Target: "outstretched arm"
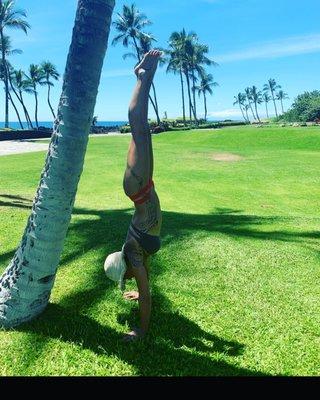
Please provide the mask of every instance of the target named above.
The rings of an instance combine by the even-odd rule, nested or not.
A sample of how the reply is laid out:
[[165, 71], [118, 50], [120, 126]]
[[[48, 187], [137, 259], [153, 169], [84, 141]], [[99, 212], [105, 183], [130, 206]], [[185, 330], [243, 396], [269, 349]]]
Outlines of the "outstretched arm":
[[147, 332], [149, 327], [151, 312], [151, 297], [149, 284], [147, 272], [145, 268], [135, 268], [134, 273], [138, 288], [139, 294], [139, 301], [140, 319], [141, 329], [140, 333], [143, 337]]
[[135, 329], [126, 336], [125, 340], [133, 340], [137, 338], [142, 337], [147, 333], [149, 327], [151, 312], [151, 296], [148, 275], [148, 271], [144, 263], [143, 251], [140, 247], [134, 240], [131, 240], [126, 243], [125, 249], [128, 261], [132, 267], [132, 272], [134, 277], [135, 277], [139, 293], [138, 299], [139, 303], [140, 317], [140, 328]]

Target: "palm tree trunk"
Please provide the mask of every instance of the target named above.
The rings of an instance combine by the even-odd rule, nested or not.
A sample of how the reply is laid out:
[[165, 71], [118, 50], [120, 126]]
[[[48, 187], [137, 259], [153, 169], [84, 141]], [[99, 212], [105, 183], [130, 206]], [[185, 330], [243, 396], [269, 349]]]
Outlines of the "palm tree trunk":
[[15, 95], [20, 103], [23, 109], [26, 119], [27, 125], [33, 128], [31, 121], [25, 106], [23, 102], [22, 96], [22, 92], [20, 91], [19, 90], [20, 95], [19, 95], [14, 86], [9, 72], [8, 70], [8, 75], [10, 86]]
[[252, 106], [252, 105], [249, 101], [249, 105], [253, 116], [254, 120], [258, 120], [257, 119], [254, 113]]
[[20, 126], [23, 131], [24, 127], [21, 120], [18, 110], [14, 102], [10, 93], [11, 92], [8, 92], [9, 98], [10, 101], [16, 113]]
[[51, 87], [49, 83], [49, 81], [47, 81], [48, 89], [48, 96], [47, 98], [48, 104], [50, 108], [52, 114], [55, 120], [56, 116], [54, 112], [53, 108], [50, 101], [50, 95]]
[[204, 98], [204, 102], [205, 116], [205, 120], [207, 123], [207, 101], [205, 92], [203, 92]]
[[136, 52], [138, 61], [140, 64], [141, 60], [139, 50], [139, 48], [135, 37], [133, 36], [131, 36], [133, 39]]
[[161, 120], [159, 115], [159, 111], [157, 99], [156, 90], [154, 83], [152, 82], [151, 86], [153, 91], [154, 97], [154, 105], [153, 103], [153, 102], [152, 102], [156, 115], [158, 125], [162, 124], [161, 123]]
[[26, 107], [24, 103], [22, 92], [20, 90], [20, 95], [21, 103], [23, 107], [26, 118], [27, 121], [31, 129], [34, 129], [30, 116]]
[[273, 90], [271, 91], [274, 105], [276, 116], [277, 117], [278, 117], [278, 113], [275, 99], [274, 92]]
[[247, 122], [250, 122], [248, 121], [247, 120], [243, 111], [241, 104], [239, 102], [239, 107], [241, 111], [243, 117], [246, 123]]
[[190, 122], [192, 122], [192, 105], [191, 98], [190, 87], [190, 83], [187, 73], [186, 74], [187, 88], [189, 104], [189, 114]]
[[255, 109], [257, 118], [259, 123], [261, 123], [261, 121], [258, 113], [257, 102], [255, 102]]
[[192, 80], [193, 88], [192, 86], [193, 97], [193, 101], [194, 115], [196, 123], [198, 122], [197, 116], [196, 99], [195, 81], [195, 79], [194, 70], [192, 70]]
[[280, 98], [282, 110], [283, 115], [285, 112], [284, 111], [283, 100], [281, 99]]
[[182, 97], [182, 102], [183, 112], [183, 116], [184, 126], [186, 126], [186, 120], [185, 103], [184, 86], [183, 77], [181, 69], [179, 70], [180, 76], [181, 85]]
[[6, 59], [4, 42], [4, 38], [3, 29], [0, 29], [0, 37], [2, 46], [2, 63], [4, 75], [5, 93], [5, 128], [9, 128], [9, 96], [8, 77], [6, 62]]
[[34, 88], [35, 104], [35, 120], [37, 129], [39, 129], [38, 118], [38, 95], [36, 89], [36, 85], [34, 84], [33, 88]]
[[46, 160], [29, 219], [19, 247], [13, 259], [0, 279], [0, 326], [9, 328], [30, 320], [38, 315], [46, 308], [54, 282], [64, 241], [69, 224], [79, 181], [82, 172], [89, 131], [92, 120], [100, 77], [109, 34], [112, 12], [115, 0], [79, 0], [72, 40], [64, 76], [63, 90], [59, 105], [58, 116], [55, 122], [54, 129]]
[[267, 118], [269, 119], [268, 107], [268, 103], [266, 102], [265, 101], [266, 110]]
[[245, 109], [246, 113], [247, 122], [250, 123], [250, 118], [249, 117], [247, 108]]
[[188, 73], [188, 71], [186, 71], [185, 74], [187, 82], [188, 92], [189, 103], [189, 107], [190, 121], [192, 121], [192, 113], [196, 122], [196, 118], [194, 110], [192, 103], [191, 95], [190, 80]]

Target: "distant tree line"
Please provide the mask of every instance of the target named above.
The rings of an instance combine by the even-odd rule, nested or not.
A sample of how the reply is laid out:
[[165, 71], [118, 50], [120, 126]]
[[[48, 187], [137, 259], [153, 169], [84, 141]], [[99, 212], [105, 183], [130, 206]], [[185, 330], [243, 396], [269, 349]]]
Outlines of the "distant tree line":
[[264, 86], [262, 91], [255, 86], [249, 87], [246, 88], [243, 93], [239, 92], [237, 96], [234, 96], [234, 101], [233, 105], [238, 105], [241, 111], [243, 118], [248, 124], [252, 118], [255, 121], [261, 122], [260, 115], [258, 109], [259, 106], [264, 103], [267, 118], [269, 119], [269, 110], [268, 105], [272, 100], [276, 117], [279, 117], [279, 113], [277, 105], [277, 101], [280, 102], [282, 114], [285, 114], [284, 108], [283, 101], [288, 99], [288, 94], [284, 92], [279, 84], [273, 79], [269, 79], [268, 82]]

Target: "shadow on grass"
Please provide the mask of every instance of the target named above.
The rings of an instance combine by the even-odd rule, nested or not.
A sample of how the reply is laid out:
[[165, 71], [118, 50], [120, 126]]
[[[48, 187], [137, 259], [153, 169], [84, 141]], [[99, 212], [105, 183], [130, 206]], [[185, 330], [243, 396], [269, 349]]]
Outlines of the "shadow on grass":
[[[206, 215], [202, 214], [188, 214], [163, 211], [162, 242], [164, 246], [184, 240], [196, 233], [205, 235], [218, 233], [237, 238], [241, 237], [255, 240], [273, 240], [287, 242], [303, 242], [320, 238], [320, 231], [307, 231], [303, 232], [284, 230], [259, 230], [259, 226], [271, 226], [276, 223], [290, 223], [292, 219], [275, 216], [242, 215], [239, 210], [225, 209], [217, 209], [214, 213]], [[62, 264], [66, 264], [84, 253], [107, 245], [111, 247], [111, 252], [120, 250], [130, 222], [132, 209], [103, 211], [75, 208], [73, 215], [82, 217], [70, 225], [67, 241], [66, 249], [62, 258]], [[83, 218], [87, 215], [88, 219]]]
[[9, 263], [9, 262], [13, 257], [15, 253], [15, 250], [11, 250], [13, 251], [10, 251], [0, 254], [0, 267], [3, 267], [5, 263]]
[[[102, 301], [111, 285], [105, 278], [102, 267], [105, 255], [121, 248], [131, 217], [132, 209], [105, 211], [75, 208], [60, 266], [65, 266], [90, 251], [95, 250], [96, 257], [95, 262], [96, 267], [90, 272], [88, 288], [68, 294], [58, 304], [50, 304], [45, 312], [38, 319], [19, 328], [19, 332], [31, 332], [37, 336], [37, 345], [45, 351], [48, 340], [54, 338], [75, 344], [82, 348], [88, 349], [96, 354], [115, 356], [133, 366], [139, 375], [197, 375], [226, 376], [239, 375], [243, 376], [264, 375], [260, 372], [239, 368], [223, 360], [214, 360], [213, 355], [221, 359], [217, 353], [229, 357], [237, 357], [243, 350], [243, 344], [231, 342], [204, 331], [196, 324], [182, 315], [158, 289], [156, 285], [157, 275], [161, 274], [161, 268], [154, 268], [155, 282], [153, 286], [153, 321], [150, 336], [143, 342], [132, 345], [123, 344], [122, 335], [114, 329], [104, 325], [88, 315], [92, 307]], [[295, 242], [319, 238], [319, 232], [260, 231], [259, 226], [286, 220], [284, 218], [242, 215], [240, 210], [217, 209], [215, 213], [207, 215], [197, 215], [168, 212], [163, 212], [163, 246], [188, 238], [193, 233], [219, 233], [234, 237], [238, 237]], [[121, 325], [127, 321], [132, 324], [137, 319], [133, 312], [118, 315], [118, 321]], [[13, 207], [22, 207], [26, 204], [18, 204], [15, 198], [10, 198]], [[26, 341], [26, 351], [32, 357], [32, 351]]]
[[31, 209], [32, 205], [32, 200], [19, 196], [3, 194], [0, 193], [0, 207], [13, 207], [25, 209]]
[[[285, 223], [290, 223], [293, 219], [280, 216], [265, 216], [241, 214], [242, 210], [237, 210], [225, 208], [217, 208], [210, 214], [190, 214], [170, 212], [163, 211], [163, 228], [162, 235], [164, 244], [183, 239], [191, 234], [196, 232], [211, 233], [219, 233], [234, 237], [242, 237], [252, 239], [274, 240], [288, 242], [298, 242], [307, 239], [320, 239], [320, 231], [307, 231], [303, 232], [299, 231], [279, 230], [259, 230], [258, 227], [262, 225], [267, 226], [278, 222]], [[75, 208], [73, 212], [73, 216], [81, 216], [81, 220], [71, 224], [69, 230], [68, 237], [73, 230], [77, 230], [76, 240], [74, 247], [81, 247], [81, 253], [88, 249], [95, 248], [107, 243], [114, 242], [116, 248], [120, 248], [131, 218], [132, 209], [111, 210], [109, 211]], [[0, 194], [0, 206], [6, 206], [26, 209], [27, 208], [31, 209], [32, 200], [18, 196]], [[70, 256], [63, 261], [68, 262], [72, 257]], [[89, 216], [92, 218], [84, 219], [82, 216]], [[6, 202], [2, 202], [1, 197], [6, 199]]]
[[[222, 353], [229, 356], [238, 356], [241, 352], [243, 347], [239, 343], [228, 341], [203, 331], [194, 323], [172, 309], [167, 299], [159, 293], [154, 293], [154, 311], [153, 320], [157, 320], [148, 338], [141, 342], [133, 344], [125, 344], [122, 340], [122, 335], [115, 330], [100, 323], [78, 310], [92, 305], [102, 294], [94, 287], [93, 289], [76, 293], [66, 299], [70, 306], [50, 304], [46, 310], [38, 319], [19, 328], [19, 332], [33, 333], [37, 335], [37, 348], [39, 352], [39, 344], [45, 350], [48, 339], [53, 338], [77, 345], [82, 349], [87, 349], [98, 355], [114, 356], [134, 367], [139, 375], [148, 376], [162, 376], [166, 375], [181, 376], [242, 376], [265, 375], [258, 372], [236, 367], [223, 360], [215, 360], [210, 356], [215, 353]], [[120, 315], [118, 319], [128, 318], [128, 315]], [[129, 319], [134, 316], [130, 313]]]

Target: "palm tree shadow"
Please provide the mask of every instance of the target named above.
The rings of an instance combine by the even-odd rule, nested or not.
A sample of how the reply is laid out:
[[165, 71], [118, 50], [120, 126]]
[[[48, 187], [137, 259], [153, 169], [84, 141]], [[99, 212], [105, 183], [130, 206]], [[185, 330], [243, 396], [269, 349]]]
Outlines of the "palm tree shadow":
[[[242, 353], [243, 346], [237, 342], [225, 340], [203, 330], [195, 323], [189, 320], [176, 310], [167, 298], [155, 287], [153, 291], [154, 311], [152, 329], [149, 337], [145, 341], [134, 344], [124, 344], [122, 334], [94, 319], [89, 315], [90, 309], [99, 303], [112, 292], [111, 288], [113, 284], [105, 278], [104, 273], [101, 267], [105, 253], [110, 252], [119, 247], [121, 243], [131, 217], [131, 209], [118, 211], [104, 212], [99, 220], [80, 220], [71, 224], [68, 235], [65, 252], [62, 259], [63, 266], [88, 251], [94, 248], [99, 250], [96, 262], [97, 267], [91, 270], [88, 279], [88, 287], [74, 293], [68, 294], [57, 304], [49, 304], [46, 310], [38, 319], [19, 327], [17, 331], [32, 333], [37, 337], [32, 339], [33, 343], [37, 343], [38, 353], [37, 357], [41, 357], [41, 352], [45, 351], [48, 340], [54, 338], [68, 343], [72, 343], [99, 355], [114, 356], [135, 367], [138, 373], [145, 376], [160, 375], [182, 375], [236, 376], [263, 375], [259, 372], [237, 367], [228, 362], [214, 359], [215, 355], [220, 354], [229, 357], [237, 357]], [[127, 314], [123, 313], [119, 315], [119, 323], [133, 325], [135, 311]], [[27, 358], [32, 359], [33, 350], [26, 341], [25, 352], [30, 354]], [[74, 210], [79, 214], [92, 214], [87, 210]]]
[[[204, 331], [196, 324], [189, 320], [176, 310], [165, 296], [157, 289], [155, 280], [153, 301], [154, 305], [152, 332], [146, 341], [132, 345], [122, 344], [120, 333], [87, 315], [89, 308], [100, 302], [108, 291], [110, 284], [106, 282], [101, 268], [105, 255], [121, 248], [131, 217], [132, 209], [106, 211], [75, 208], [74, 213], [75, 218], [70, 225], [60, 266], [65, 267], [71, 262], [81, 257], [88, 252], [95, 251], [97, 268], [90, 275], [91, 287], [66, 296], [59, 304], [50, 304], [47, 309], [37, 320], [19, 327], [19, 331], [31, 332], [38, 336], [40, 342], [44, 344], [52, 337], [81, 346], [97, 354], [113, 355], [135, 367], [140, 375], [195, 375], [226, 376], [239, 375], [243, 376], [263, 374], [259, 372], [237, 367], [226, 361], [215, 361], [214, 355], [219, 354], [229, 357], [238, 357], [244, 349], [240, 343], [223, 339]], [[219, 209], [208, 215], [199, 215], [168, 212], [164, 211], [163, 244], [167, 246], [178, 241], [183, 241], [193, 234], [209, 235], [213, 233], [220, 233], [232, 237], [242, 237], [254, 240], [261, 239], [303, 243], [320, 237], [319, 232], [277, 231], [261, 231], [258, 226], [271, 224], [286, 220], [282, 217], [271, 217], [243, 215], [240, 210]], [[127, 321], [133, 325], [134, 312], [120, 314], [118, 320], [122, 324]], [[24, 205], [16, 204], [13, 206], [20, 207]]]
[[15, 250], [11, 250], [13, 251], [10, 251], [0, 254], [0, 266], [2, 266], [4, 264], [9, 262], [13, 257], [15, 253]]
[[32, 205], [32, 200], [31, 200], [27, 198], [16, 195], [12, 195], [2, 194], [0, 192], [0, 207], [13, 207], [25, 209], [31, 209]]
[[[244, 346], [237, 342], [233, 341], [228, 341], [203, 330], [199, 326], [182, 315], [178, 310], [174, 310], [172, 305], [168, 298], [161, 294], [157, 287], [153, 287], [152, 300], [153, 298], [153, 312], [152, 319], [154, 320], [152, 332], [153, 336], [166, 340], [175, 348], [187, 347], [201, 353], [221, 353], [230, 356], [238, 356], [242, 354]], [[129, 322], [129, 326], [133, 327], [136, 322], [138, 317], [137, 313], [138, 309], [133, 309], [128, 313], [119, 314], [118, 318], [118, 322], [123, 325]]]
[[[196, 325], [177, 313], [167, 310], [155, 315], [155, 319], [166, 317], [166, 321], [159, 321], [158, 328], [154, 329], [148, 338], [143, 341], [132, 344], [123, 343], [123, 335], [111, 328], [100, 323], [82, 312], [75, 309], [74, 304], [88, 305], [88, 300], [96, 301], [96, 291], [94, 287], [91, 291], [79, 292], [69, 298], [67, 302], [74, 305], [67, 307], [55, 304], [50, 304], [42, 315], [36, 320], [18, 328], [19, 332], [31, 332], [38, 336], [37, 346], [42, 345], [45, 352], [45, 343], [51, 338], [58, 339], [67, 343], [72, 343], [84, 349], [90, 350], [97, 355], [104, 355], [116, 357], [134, 367], [139, 375], [148, 376], [165, 376], [169, 375], [192, 376], [258, 376], [266, 375], [259, 372], [237, 367], [225, 361], [213, 359], [210, 355], [217, 352], [230, 356], [235, 356], [241, 353], [242, 346], [235, 342], [226, 341], [211, 334], [207, 334]], [[211, 346], [201, 344], [202, 340], [211, 341]], [[158, 296], [157, 301], [164, 302], [164, 296]], [[33, 351], [26, 346], [26, 351]]]
[[[197, 234], [205, 236], [212, 234], [219, 233], [230, 237], [254, 240], [273, 240], [283, 242], [300, 242], [304, 245], [307, 241], [313, 243], [320, 238], [320, 231], [314, 231], [270, 230], [259, 230], [260, 226], [271, 226], [275, 223], [290, 223], [291, 219], [278, 216], [262, 216], [241, 214], [241, 210], [223, 209], [218, 209], [210, 214], [192, 214], [169, 212], [163, 211], [163, 219], [162, 240], [164, 247], [176, 242], [186, 240], [190, 235]], [[81, 219], [77, 220], [70, 225], [65, 248], [60, 265], [65, 265], [88, 251], [110, 248], [112, 252], [121, 249], [132, 214], [133, 209], [127, 209], [104, 211], [75, 208], [73, 215], [77, 216], [81, 215]], [[92, 216], [98, 217], [92, 221]], [[84, 218], [87, 214], [89, 219]]]

